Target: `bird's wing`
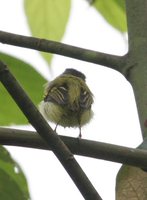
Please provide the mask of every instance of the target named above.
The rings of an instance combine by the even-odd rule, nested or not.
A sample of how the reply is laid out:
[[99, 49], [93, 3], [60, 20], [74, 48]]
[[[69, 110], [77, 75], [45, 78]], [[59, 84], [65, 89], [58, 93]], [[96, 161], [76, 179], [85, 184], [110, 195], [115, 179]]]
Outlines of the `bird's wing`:
[[93, 102], [93, 97], [91, 93], [90, 92], [83, 89], [81, 89], [80, 98], [80, 105], [82, 108], [86, 108], [86, 109], [90, 108]]
[[58, 104], [63, 105], [67, 104], [68, 96], [68, 91], [66, 86], [65, 85], [61, 85], [59, 86], [55, 86], [48, 90], [48, 91], [44, 99], [44, 101], [48, 102], [47, 101], [53, 102]]

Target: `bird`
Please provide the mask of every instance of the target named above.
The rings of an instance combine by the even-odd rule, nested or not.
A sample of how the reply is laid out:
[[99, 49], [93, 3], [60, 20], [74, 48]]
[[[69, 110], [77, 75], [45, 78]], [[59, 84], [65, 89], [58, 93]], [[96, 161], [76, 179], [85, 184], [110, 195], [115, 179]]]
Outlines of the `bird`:
[[71, 68], [67, 68], [63, 73], [50, 82], [46, 84], [44, 92], [44, 97], [39, 106], [40, 111], [47, 121], [53, 122], [56, 124], [55, 129], [55, 133], [58, 125], [65, 127], [63, 128], [70, 127], [79, 127], [79, 136], [77, 137], [81, 138], [82, 137], [81, 128], [83, 126], [89, 122], [92, 118], [93, 116], [92, 105], [94, 101], [93, 99], [93, 95], [88, 86], [86, 83], [86, 76], [81, 72], [75, 69]]

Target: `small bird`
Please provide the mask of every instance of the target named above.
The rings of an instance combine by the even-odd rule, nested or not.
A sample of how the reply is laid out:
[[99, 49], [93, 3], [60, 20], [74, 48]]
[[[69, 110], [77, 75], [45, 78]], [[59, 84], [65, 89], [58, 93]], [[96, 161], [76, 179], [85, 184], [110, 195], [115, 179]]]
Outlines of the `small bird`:
[[39, 104], [40, 111], [46, 119], [52, 122], [56, 123], [55, 132], [58, 125], [60, 125], [64, 127], [79, 127], [79, 137], [81, 138], [82, 136], [81, 131], [81, 127], [86, 124], [90, 121], [93, 115], [93, 110], [92, 112], [91, 107], [93, 103], [93, 95], [89, 88], [88, 87], [85, 81], [86, 78], [84, 74], [79, 71], [76, 70], [71, 68], [67, 68], [62, 74], [46, 85], [44, 93], [44, 100]]

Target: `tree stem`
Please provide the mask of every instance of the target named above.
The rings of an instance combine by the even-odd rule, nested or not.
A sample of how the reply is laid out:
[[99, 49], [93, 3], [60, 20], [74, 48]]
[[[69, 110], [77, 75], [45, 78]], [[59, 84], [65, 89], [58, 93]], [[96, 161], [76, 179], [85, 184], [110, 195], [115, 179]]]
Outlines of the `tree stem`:
[[[105, 143], [94, 141], [82, 139], [80, 141], [78, 138], [74, 138], [65, 136], [59, 136], [62, 140], [67, 146], [73, 154], [89, 157], [99, 159], [126, 164], [126, 165], [130, 165], [138, 167], [145, 169], [147, 169], [147, 162], [146, 158], [147, 156], [147, 152], [144, 150], [136, 149]], [[30, 131], [14, 129], [6, 128], [0, 128], [0, 144], [24, 147], [35, 148], [40, 149], [51, 150], [50, 146], [47, 145], [41, 137], [34, 132]]]
[[140, 122], [143, 137], [147, 137], [147, 0], [126, 0], [126, 7], [127, 17], [128, 27], [129, 49], [129, 54], [128, 52], [129, 57], [127, 66], [128, 70], [128, 75], [129, 73], [128, 79], [131, 84], [133, 88], [136, 100]]
[[118, 56], [99, 52], [86, 49], [73, 46], [61, 43], [44, 39], [41, 39], [33, 37], [29, 37], [10, 33], [2, 31], [0, 31], [0, 42], [21, 47], [23, 47], [36, 50], [45, 52], [52, 53], [69, 57], [85, 61], [97, 64], [106, 66], [121, 72], [125, 62], [125, 56]]

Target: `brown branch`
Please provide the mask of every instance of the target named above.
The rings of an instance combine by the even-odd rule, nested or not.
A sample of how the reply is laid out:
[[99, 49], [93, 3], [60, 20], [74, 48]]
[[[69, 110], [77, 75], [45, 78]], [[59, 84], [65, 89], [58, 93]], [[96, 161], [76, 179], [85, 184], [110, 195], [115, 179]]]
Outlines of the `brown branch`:
[[[86, 140], [84, 139], [80, 140], [76, 138], [64, 136], [60, 136], [60, 137], [64, 142], [73, 154], [90, 157], [98, 159], [101, 159], [109, 161], [121, 163], [138, 167], [145, 169], [147, 169], [147, 161], [146, 159], [147, 155], [147, 151], [143, 150], [125, 147], [120, 146], [111, 144], [94, 141]], [[6, 128], [0, 128], [0, 144], [7, 145], [26, 147], [41, 149], [50, 150], [52, 149], [44, 142], [40, 136], [36, 134], [36, 132]]]
[[62, 164], [76, 185], [85, 199], [101, 200], [101, 198], [83, 171], [80, 166], [75, 159], [73, 155], [68, 148], [59, 137], [58, 135], [54, 133], [54, 132], [40, 113], [29, 98], [8, 69], [5, 64], [3, 64], [0, 60], [0, 80], [4, 86], [8, 91], [22, 111], [29, 121], [46, 143], [52, 150], [56, 156]]
[[23, 47], [40, 51], [57, 54], [77, 59], [93, 63], [102, 65], [108, 67], [109, 67], [118, 71], [121, 72], [123, 67], [125, 64], [126, 60], [126, 56], [118, 56], [99, 52], [73, 46], [61, 43], [44, 39], [41, 39], [33, 37], [29, 37], [10, 33], [2, 31], [0, 31], [0, 42], [21, 47]]

